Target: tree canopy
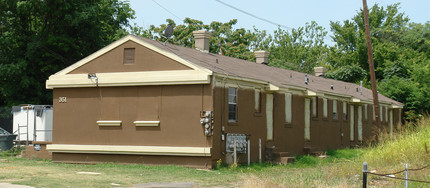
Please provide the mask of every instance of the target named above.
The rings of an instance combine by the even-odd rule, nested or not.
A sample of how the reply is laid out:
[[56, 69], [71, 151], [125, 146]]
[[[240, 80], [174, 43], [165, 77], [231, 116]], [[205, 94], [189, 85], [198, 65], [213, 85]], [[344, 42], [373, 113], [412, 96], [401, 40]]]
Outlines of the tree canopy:
[[45, 81], [51, 75], [92, 53], [117, 39], [120, 33], [128, 24], [128, 20], [134, 17], [134, 12], [130, 7], [128, 3], [117, 0], [95, 0], [91, 1], [81, 0], [67, 1], [47, 0], [43, 1], [35, 0], [22, 1], [16, 0], [0, 0], [0, 106], [5, 105], [9, 106], [23, 103], [46, 104], [52, 103], [52, 93], [45, 89]]

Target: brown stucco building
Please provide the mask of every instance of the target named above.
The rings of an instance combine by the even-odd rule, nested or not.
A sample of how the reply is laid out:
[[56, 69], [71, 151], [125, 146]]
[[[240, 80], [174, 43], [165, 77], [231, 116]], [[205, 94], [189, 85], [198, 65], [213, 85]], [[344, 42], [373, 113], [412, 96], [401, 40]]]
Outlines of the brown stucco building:
[[[376, 133], [372, 103], [371, 91], [358, 85], [273, 67], [266, 65], [268, 53], [264, 51], [256, 51], [257, 63], [215, 54], [208, 53], [208, 44], [210, 33], [203, 31], [195, 31], [196, 49], [187, 48], [129, 35], [111, 44], [65, 69], [49, 77], [46, 83], [47, 89], [53, 89], [54, 105], [53, 140], [47, 147], [52, 153], [52, 159], [56, 162], [88, 163], [101, 162], [124, 162], [152, 164], [175, 164], [196, 167], [204, 167], [211, 168], [218, 160], [231, 161], [232, 141], [236, 139], [239, 155], [239, 162], [246, 162], [246, 152], [250, 153], [252, 162], [266, 159], [266, 151], [289, 152], [294, 155], [304, 154], [306, 148], [312, 147], [322, 151], [358, 145], [373, 140]], [[402, 104], [379, 94], [381, 109], [382, 123], [387, 131], [393, 131], [401, 127], [401, 114]], [[245, 141], [250, 139], [250, 150], [246, 149]]]

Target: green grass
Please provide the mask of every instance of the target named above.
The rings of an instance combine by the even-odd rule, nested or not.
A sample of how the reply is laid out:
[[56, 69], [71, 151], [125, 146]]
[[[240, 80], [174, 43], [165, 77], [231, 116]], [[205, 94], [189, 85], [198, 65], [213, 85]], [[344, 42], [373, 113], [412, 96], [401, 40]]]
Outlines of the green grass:
[[[135, 184], [155, 182], [193, 182], [198, 187], [361, 187], [362, 165], [364, 161], [368, 162], [370, 170], [374, 170], [378, 173], [387, 173], [402, 170], [407, 162], [410, 168], [416, 168], [430, 164], [429, 148], [430, 136], [430, 119], [426, 118], [415, 124], [408, 124], [406, 129], [390, 138], [386, 135], [381, 136], [382, 139], [378, 145], [366, 148], [333, 150], [327, 151], [328, 159], [322, 159], [309, 156], [298, 156], [294, 164], [283, 165], [263, 164], [253, 164], [249, 167], [241, 166], [234, 168], [223, 166], [215, 170], [200, 170], [175, 166], [153, 166], [133, 164], [126, 165], [122, 164], [105, 163], [92, 165], [53, 163], [49, 160], [36, 160], [20, 159], [7, 155], [0, 155], [0, 182], [5, 182], [42, 187], [116, 187], [111, 183], [118, 184], [122, 187], [129, 187]], [[402, 181], [395, 180], [369, 175], [369, 187], [400, 187], [404, 186]], [[430, 181], [430, 169], [410, 173], [410, 178]], [[430, 185], [410, 182], [409, 187], [424, 187]], [[99, 172], [101, 175], [80, 175], [76, 172]]]

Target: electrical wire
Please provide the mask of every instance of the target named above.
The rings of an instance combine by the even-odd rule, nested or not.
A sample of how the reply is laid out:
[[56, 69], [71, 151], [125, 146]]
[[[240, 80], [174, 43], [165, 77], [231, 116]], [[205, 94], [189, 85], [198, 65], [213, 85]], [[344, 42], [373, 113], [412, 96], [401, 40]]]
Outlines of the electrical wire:
[[236, 10], [243, 13], [260, 20], [277, 26], [280, 27], [282, 27], [289, 30], [290, 30], [294, 29], [285, 25], [280, 24], [269, 20], [255, 15], [251, 13], [245, 11], [231, 5], [224, 2], [220, 0], [214, 0], [226, 6]]
[[163, 6], [154, 0], [151, 0], [166, 11], [174, 16], [179, 20], [180, 20], [182, 23], [184, 19], [182, 19], [173, 13]]

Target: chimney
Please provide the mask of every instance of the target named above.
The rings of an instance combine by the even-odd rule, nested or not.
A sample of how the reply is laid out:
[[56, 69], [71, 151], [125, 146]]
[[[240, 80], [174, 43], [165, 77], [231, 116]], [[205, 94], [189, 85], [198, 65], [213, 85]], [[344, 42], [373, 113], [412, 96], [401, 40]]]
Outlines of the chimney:
[[195, 41], [195, 48], [202, 51], [209, 52], [209, 44], [210, 34], [212, 34], [208, 31], [203, 30], [199, 30], [197, 31], [193, 31], [193, 33]]
[[256, 63], [262, 64], [266, 64], [267, 66], [268, 62], [268, 59], [270, 52], [262, 50], [258, 51], [256, 51], [254, 52], [256, 57]]
[[326, 68], [324, 67], [314, 67], [315, 75], [316, 76], [320, 77], [324, 77], [326, 70]]

